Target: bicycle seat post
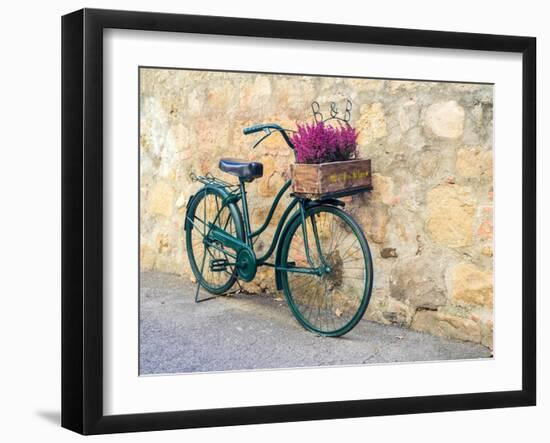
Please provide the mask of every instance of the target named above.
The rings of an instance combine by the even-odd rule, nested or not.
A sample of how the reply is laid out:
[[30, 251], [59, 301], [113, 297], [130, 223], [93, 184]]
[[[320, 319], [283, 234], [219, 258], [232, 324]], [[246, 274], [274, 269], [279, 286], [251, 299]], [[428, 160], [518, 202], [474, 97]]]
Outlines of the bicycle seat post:
[[241, 198], [243, 210], [243, 218], [245, 230], [246, 242], [250, 247], [253, 247], [252, 239], [250, 235], [251, 231], [248, 208], [246, 190], [245, 184], [248, 179], [239, 176], [239, 183], [240, 191], [242, 198]]

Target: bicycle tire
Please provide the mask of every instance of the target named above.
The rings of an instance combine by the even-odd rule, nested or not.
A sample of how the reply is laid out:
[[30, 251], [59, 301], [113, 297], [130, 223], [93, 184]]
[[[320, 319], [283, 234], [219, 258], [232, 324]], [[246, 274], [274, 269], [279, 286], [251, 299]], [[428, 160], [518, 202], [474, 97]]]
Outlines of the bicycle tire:
[[[331, 232], [320, 232], [319, 239], [322, 253], [326, 262], [330, 264], [332, 271], [322, 277], [286, 271], [281, 272], [281, 282], [289, 308], [299, 323], [308, 330], [319, 335], [335, 337], [344, 335], [350, 331], [359, 323], [367, 308], [371, 297], [373, 277], [372, 259], [368, 243], [362, 230], [353, 217], [341, 209], [330, 205], [321, 205], [307, 209], [305, 213], [306, 227], [312, 216], [320, 219], [325, 215], [341, 225], [337, 232], [333, 232], [333, 225], [329, 228]], [[306, 263], [303, 233], [301, 243], [299, 239], [302, 223], [301, 217], [294, 217], [286, 233], [282, 246], [281, 264], [283, 268]], [[315, 256], [315, 265], [321, 263], [314, 240], [307, 233], [310, 254]], [[359, 247], [350, 254], [350, 249], [356, 242]], [[363, 275], [356, 273], [362, 264]], [[353, 270], [346, 263], [353, 263]]]
[[[230, 257], [216, 249], [207, 247], [201, 240], [204, 236], [206, 226], [215, 220], [215, 212], [221, 208], [221, 203], [225, 197], [225, 192], [213, 186], [204, 186], [191, 201], [187, 213], [188, 220], [186, 222], [188, 227], [185, 232], [186, 250], [191, 269], [195, 277], [201, 286], [211, 294], [218, 295], [228, 292], [237, 280], [237, 269], [233, 266], [229, 266], [230, 270], [213, 272], [209, 266], [212, 259], [225, 259], [229, 261]], [[223, 208], [222, 215], [216, 224], [229, 232], [244, 241], [244, 228], [241, 214], [237, 206], [232, 203]], [[215, 206], [208, 207], [208, 202], [212, 198]], [[196, 255], [202, 248], [202, 255]], [[199, 234], [195, 240], [194, 234]], [[201, 218], [196, 212], [200, 211]], [[222, 276], [225, 278], [217, 278]]]

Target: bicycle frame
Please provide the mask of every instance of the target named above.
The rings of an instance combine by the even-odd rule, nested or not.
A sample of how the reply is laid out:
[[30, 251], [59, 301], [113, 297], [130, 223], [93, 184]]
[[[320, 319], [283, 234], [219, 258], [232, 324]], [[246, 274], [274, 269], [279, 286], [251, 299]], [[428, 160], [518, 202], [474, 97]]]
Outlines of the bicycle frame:
[[[306, 225], [305, 212], [309, 207], [322, 204], [345, 205], [340, 201], [332, 198], [316, 201], [299, 198], [294, 196], [279, 220], [269, 248], [261, 257], [257, 257], [254, 248], [254, 239], [260, 235], [267, 229], [282, 198], [291, 185], [291, 180], [286, 181], [275, 197], [263, 223], [257, 230], [252, 231], [245, 184], [246, 180], [240, 179], [238, 185], [230, 184], [211, 175], [204, 177], [193, 177], [206, 185], [225, 189], [226, 197], [224, 198], [213, 222], [209, 224], [205, 240], [208, 246], [218, 250], [235, 260], [238, 267], [239, 253], [244, 249], [243, 254], [253, 259], [256, 267], [263, 266], [269, 266], [275, 268], [277, 281], [279, 272], [283, 271], [317, 275], [319, 276], [331, 271], [323, 258], [315, 221], [312, 216], [312, 224], [316, 247], [321, 263], [316, 268], [311, 257]], [[275, 263], [268, 262], [283, 235], [283, 228], [289, 225], [293, 218], [297, 216], [301, 217], [304, 240], [305, 252], [309, 268], [293, 266], [280, 266], [278, 253]], [[241, 200], [243, 222], [245, 237], [244, 242], [215, 225], [223, 209], [230, 204], [237, 204]], [[268, 133], [255, 146], [275, 132], [279, 132], [292, 150], [294, 147], [284, 129], [274, 123], [264, 125], [258, 125], [242, 130], [246, 134], [263, 130]], [[217, 245], [217, 242], [237, 252], [233, 253]], [[192, 223], [194, 222], [186, 215], [187, 222]], [[298, 206], [298, 212], [292, 212]]]
[[[306, 255], [310, 264], [311, 268], [288, 267], [284, 267], [268, 262], [279, 242], [283, 228], [296, 207], [299, 206], [298, 210], [303, 218], [307, 204], [306, 200], [293, 197], [280, 218], [268, 249], [262, 256], [256, 258], [256, 266], [271, 266], [280, 271], [298, 272], [319, 275], [320, 271], [314, 267], [312, 260], [310, 258], [309, 246], [307, 240], [305, 243]], [[250, 225], [250, 219], [246, 194], [245, 183], [241, 181], [239, 187], [239, 192], [241, 201], [246, 242], [256, 256], [254, 248], [254, 239], [260, 235], [267, 229], [282, 198], [291, 185], [291, 180], [288, 180], [279, 191], [274, 199], [263, 223], [259, 228], [253, 231]]]
[[[305, 212], [308, 207], [324, 203], [329, 203], [343, 205], [343, 203], [333, 199], [318, 202], [314, 202], [300, 198], [294, 197], [284, 211], [278, 223], [269, 248], [261, 257], [257, 257], [254, 248], [254, 239], [260, 235], [267, 229], [282, 198], [291, 185], [291, 180], [287, 180], [274, 199], [263, 223], [259, 228], [253, 231], [250, 225], [250, 220], [245, 182], [240, 180], [238, 188], [228, 192], [217, 212], [213, 223], [209, 223], [208, 231], [205, 237], [210, 240], [209, 245], [237, 261], [239, 249], [247, 249], [251, 251], [255, 259], [255, 265], [273, 267], [277, 271], [283, 271], [317, 275], [321, 275], [329, 271], [323, 259], [320, 267], [316, 267], [311, 259], [310, 248], [305, 227]], [[309, 268], [292, 266], [283, 266], [268, 261], [275, 251], [288, 220], [299, 215], [302, 219], [302, 225], [304, 230], [305, 250]], [[236, 204], [240, 199], [241, 201], [245, 238], [244, 242], [215, 225], [225, 207], [231, 204]], [[211, 186], [222, 187], [227, 187], [227, 183], [213, 177], [208, 177]], [[320, 245], [315, 224], [313, 219], [313, 229], [316, 247], [320, 250]], [[238, 252], [236, 253], [223, 249], [213, 242], [218, 242]], [[186, 216], [188, 223], [194, 222]], [[321, 251], [318, 250], [318, 256], [322, 257]], [[297, 212], [293, 212], [298, 205]]]
[[[241, 188], [244, 225], [247, 241], [254, 251], [254, 244], [253, 239], [259, 236], [267, 229], [282, 198], [291, 185], [291, 180], [288, 180], [279, 191], [272, 203], [270, 209], [262, 226], [255, 231], [251, 231], [248, 212], [248, 208], [244, 183]], [[273, 253], [278, 243], [282, 229], [286, 221], [293, 210], [299, 202], [299, 198], [293, 198], [283, 213], [279, 221], [270, 245], [266, 253], [257, 259], [257, 265], [264, 265], [266, 262]]]

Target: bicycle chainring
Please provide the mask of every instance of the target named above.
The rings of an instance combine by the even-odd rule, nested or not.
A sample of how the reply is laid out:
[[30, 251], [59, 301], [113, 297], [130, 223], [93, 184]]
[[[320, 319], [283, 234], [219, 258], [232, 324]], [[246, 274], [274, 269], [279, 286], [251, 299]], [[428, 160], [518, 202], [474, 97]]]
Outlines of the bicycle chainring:
[[256, 261], [256, 257], [250, 249], [246, 248], [242, 248], [238, 251], [237, 258], [237, 271], [239, 278], [247, 282], [249, 282], [253, 280], [256, 274], [257, 268]]

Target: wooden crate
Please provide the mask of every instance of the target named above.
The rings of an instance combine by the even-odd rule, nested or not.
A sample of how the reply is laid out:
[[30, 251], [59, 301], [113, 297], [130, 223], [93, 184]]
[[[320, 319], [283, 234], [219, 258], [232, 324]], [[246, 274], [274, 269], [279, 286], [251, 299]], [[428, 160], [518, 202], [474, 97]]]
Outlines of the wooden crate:
[[357, 159], [346, 161], [317, 164], [291, 164], [291, 171], [292, 183], [294, 194], [300, 197], [314, 199], [334, 195], [342, 196], [355, 193], [361, 190], [368, 190], [372, 188], [371, 171], [371, 159]]

